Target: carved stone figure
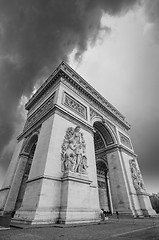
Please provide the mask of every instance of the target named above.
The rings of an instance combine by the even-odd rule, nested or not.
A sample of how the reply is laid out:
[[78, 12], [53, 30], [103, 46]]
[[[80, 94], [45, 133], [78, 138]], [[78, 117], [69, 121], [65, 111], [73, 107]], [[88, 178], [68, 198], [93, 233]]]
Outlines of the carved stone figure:
[[85, 153], [86, 147], [85, 141], [84, 140], [83, 135], [80, 131], [80, 127], [78, 126], [77, 125], [75, 129], [74, 129], [71, 127], [68, 128], [66, 132], [66, 133], [62, 147], [62, 171], [70, 171], [80, 173], [86, 173], [87, 169], [87, 158]]
[[129, 163], [130, 163], [131, 174], [134, 186], [136, 190], [145, 190], [145, 189], [142, 177], [140, 172], [138, 168], [137, 167], [136, 163], [134, 159], [130, 159]]

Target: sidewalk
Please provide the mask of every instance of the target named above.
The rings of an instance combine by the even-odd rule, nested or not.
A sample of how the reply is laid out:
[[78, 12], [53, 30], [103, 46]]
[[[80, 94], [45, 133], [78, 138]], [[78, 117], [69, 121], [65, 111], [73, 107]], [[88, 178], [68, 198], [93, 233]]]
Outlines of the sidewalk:
[[42, 226], [38, 225], [30, 228], [23, 228], [23, 229], [12, 227], [8, 230], [0, 230], [0, 240], [59, 240], [109, 240], [107, 239], [114, 240], [112, 239], [119, 240], [127, 240], [129, 239], [134, 240], [138, 239], [143, 240], [148, 240], [152, 239], [159, 240], [159, 218], [155, 218], [154, 221], [150, 218], [151, 219], [134, 219], [110, 219], [97, 224], [70, 225], [52, 225]]

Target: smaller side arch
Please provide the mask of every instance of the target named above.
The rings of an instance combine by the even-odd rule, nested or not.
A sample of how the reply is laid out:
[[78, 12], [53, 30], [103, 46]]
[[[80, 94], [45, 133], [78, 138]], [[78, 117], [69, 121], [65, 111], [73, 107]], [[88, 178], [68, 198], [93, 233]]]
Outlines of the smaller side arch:
[[117, 134], [115, 128], [115, 124], [114, 126], [114, 130], [112, 126], [111, 128], [111, 122], [109, 125], [109, 121], [106, 119], [101, 115], [91, 108], [90, 109], [90, 116], [91, 124], [93, 127], [95, 123], [98, 122], [102, 123], [108, 130], [113, 137], [114, 138], [114, 142], [117, 144], [119, 143]]
[[108, 178], [108, 165], [106, 160], [101, 158], [98, 158], [96, 161], [97, 176], [98, 188], [99, 200], [100, 208], [105, 210], [108, 213], [112, 213], [112, 206], [110, 194]]
[[23, 201], [23, 200], [27, 186], [27, 182], [30, 172], [34, 155], [38, 139], [38, 132], [34, 132], [26, 141], [24, 145], [20, 154], [19, 159], [18, 171], [21, 172], [21, 176], [20, 177], [18, 186], [17, 191], [17, 197], [15, 203], [14, 209], [12, 215], [13, 218], [14, 216], [14, 214], [21, 208]]
[[108, 164], [104, 159], [100, 158], [99, 157], [96, 161], [96, 165], [97, 169], [98, 171], [98, 169], [102, 171], [105, 171], [105, 175], [108, 170]]
[[39, 132], [35, 132], [29, 137], [28, 138], [25, 143], [22, 149], [21, 154], [22, 156], [22, 154], [29, 155], [30, 155], [31, 151], [32, 151], [33, 145], [35, 145], [37, 143], [38, 139]]

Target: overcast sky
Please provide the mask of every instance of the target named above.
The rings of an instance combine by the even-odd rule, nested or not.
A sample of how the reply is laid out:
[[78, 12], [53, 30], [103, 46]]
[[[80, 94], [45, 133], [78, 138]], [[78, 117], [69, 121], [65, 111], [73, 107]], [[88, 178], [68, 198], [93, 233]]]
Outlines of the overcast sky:
[[1, 136], [0, 143], [0, 184], [1, 186], [16, 142], [16, 138], [24, 123], [26, 117], [26, 113], [24, 109], [24, 104], [31, 95], [51, 73], [58, 64], [63, 60], [67, 61], [79, 74], [95, 88], [123, 114], [132, 127], [130, 133], [132, 141], [135, 151], [138, 156], [138, 160], [145, 183], [148, 192], [159, 192], [159, 159], [158, 155], [159, 143], [159, 37], [159, 0], [153, 0], [137, 1], [119, 0], [49, 0], [43, 1], [41, 0], [29, 1], [17, 0], [13, 1], [5, 0], [0, 0], [0, 70], [1, 74], [0, 83], [0, 132]]

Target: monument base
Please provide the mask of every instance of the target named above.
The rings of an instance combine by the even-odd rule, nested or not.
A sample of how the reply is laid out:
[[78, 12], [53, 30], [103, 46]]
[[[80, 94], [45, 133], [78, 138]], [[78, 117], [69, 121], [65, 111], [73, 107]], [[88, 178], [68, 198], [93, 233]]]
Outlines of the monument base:
[[16, 213], [13, 219], [12, 218], [12, 223], [17, 224], [32, 224], [30, 225], [37, 224], [54, 224], [58, 222], [59, 216], [59, 210], [51, 210], [47, 208], [39, 209], [35, 211], [18, 211], [17, 214]]
[[65, 173], [62, 179], [62, 185], [61, 206], [59, 222], [60, 223], [70, 224], [74, 223], [99, 222], [100, 220], [100, 209], [96, 208], [95, 210], [95, 206], [90, 206], [90, 186], [91, 182], [85, 174], [81, 174], [70, 172], [66, 172], [68, 173]]
[[144, 217], [148, 217], [155, 216], [156, 214], [156, 212], [152, 209], [151, 204], [149, 197], [149, 194], [148, 194], [144, 192], [140, 192], [142, 193], [138, 193], [138, 197], [140, 202], [142, 212]]

